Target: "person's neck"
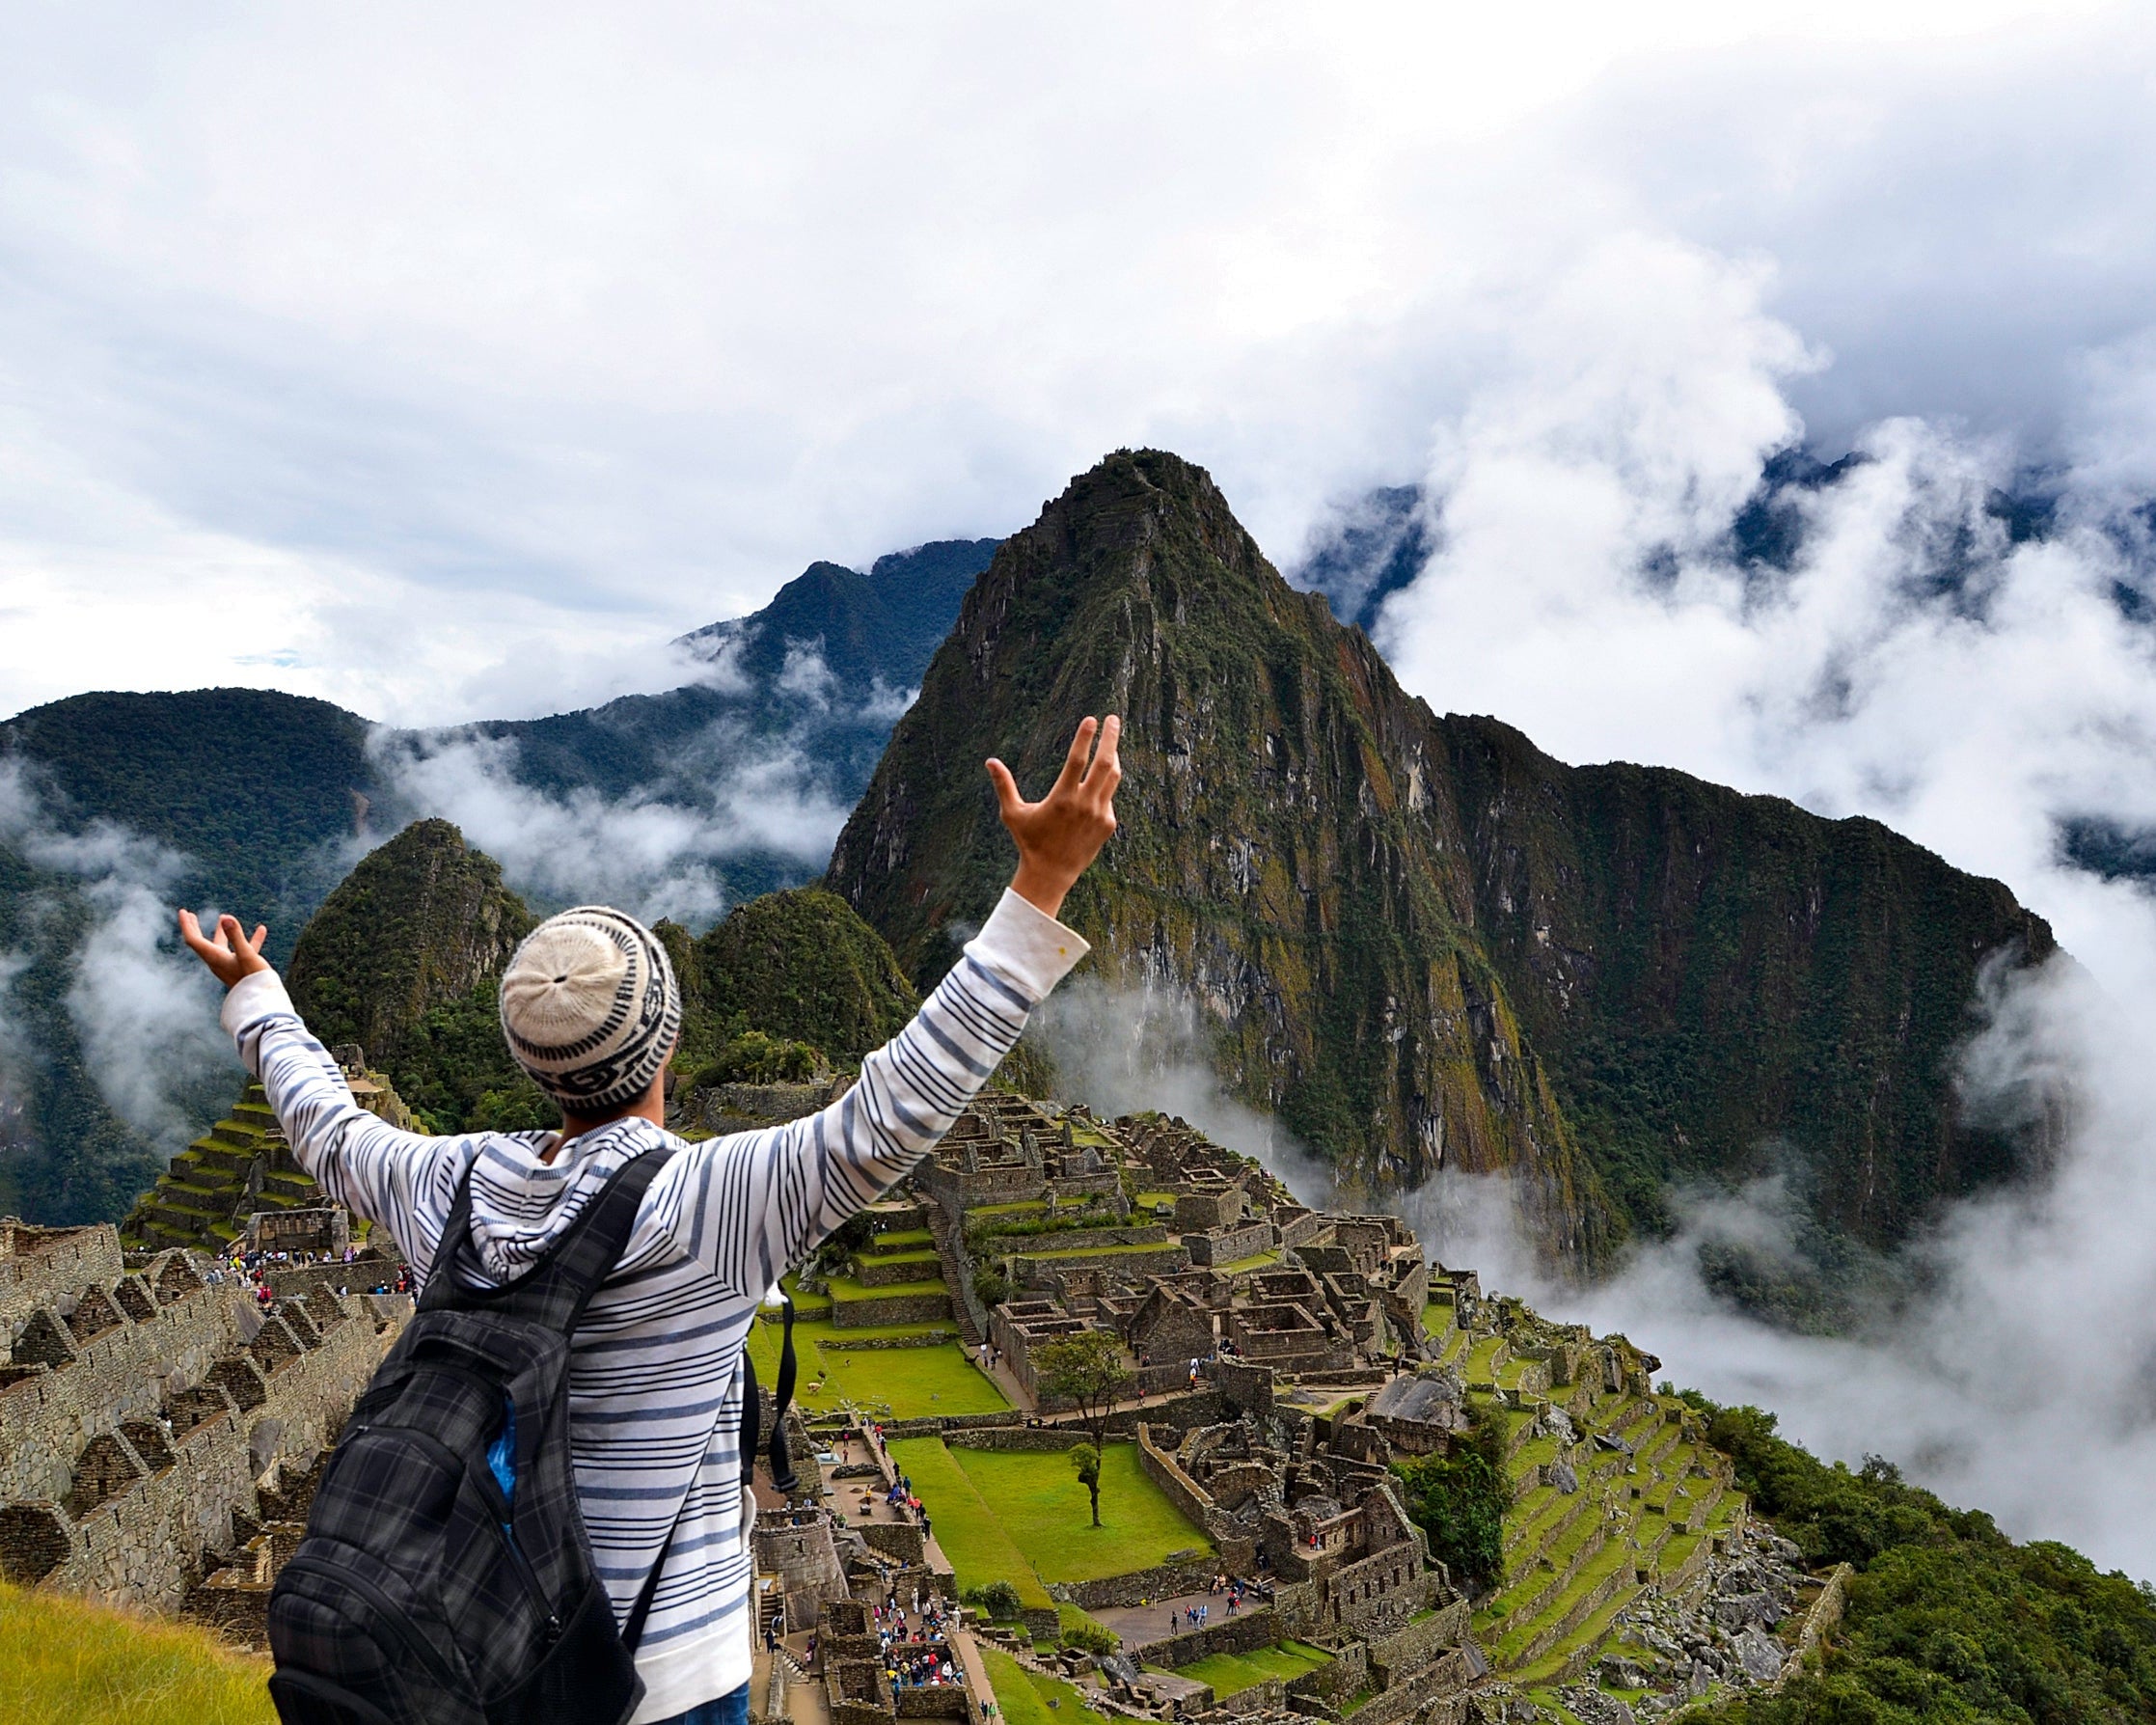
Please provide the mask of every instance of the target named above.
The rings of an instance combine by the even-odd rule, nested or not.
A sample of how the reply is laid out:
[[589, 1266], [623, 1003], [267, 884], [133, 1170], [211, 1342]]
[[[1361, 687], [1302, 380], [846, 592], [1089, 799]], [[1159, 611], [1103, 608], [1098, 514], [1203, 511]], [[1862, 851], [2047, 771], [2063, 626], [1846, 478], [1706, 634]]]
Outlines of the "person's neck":
[[601, 1128], [623, 1120], [641, 1118], [664, 1128], [664, 1099], [662, 1094], [651, 1094], [629, 1106], [596, 1115], [576, 1115], [564, 1111], [563, 1122], [553, 1142], [541, 1155], [541, 1162], [551, 1163], [567, 1143]]

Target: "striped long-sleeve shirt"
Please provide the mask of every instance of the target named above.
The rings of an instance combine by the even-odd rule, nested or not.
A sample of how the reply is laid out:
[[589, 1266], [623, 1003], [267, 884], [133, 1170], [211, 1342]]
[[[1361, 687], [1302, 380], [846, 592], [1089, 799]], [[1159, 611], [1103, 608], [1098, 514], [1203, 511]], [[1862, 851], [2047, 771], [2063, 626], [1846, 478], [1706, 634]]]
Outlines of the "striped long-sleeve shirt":
[[858, 1082], [821, 1113], [770, 1129], [685, 1145], [643, 1118], [619, 1119], [571, 1141], [549, 1163], [550, 1132], [429, 1137], [399, 1131], [357, 1107], [334, 1061], [300, 1021], [274, 972], [245, 977], [228, 993], [223, 1021], [265, 1091], [300, 1164], [336, 1199], [390, 1230], [422, 1277], [431, 1268], [459, 1182], [473, 1168], [472, 1238], [482, 1271], [497, 1283], [517, 1274], [549, 1246], [614, 1170], [640, 1152], [672, 1141], [676, 1153], [646, 1192], [625, 1253], [574, 1336], [569, 1386], [574, 1471], [600, 1574], [621, 1621], [673, 1529], [637, 1661], [647, 1690], [632, 1725], [667, 1718], [739, 1687], [751, 1674], [751, 1579], [738, 1438], [743, 1346], [762, 1295], [788, 1267], [908, 1172], [934, 1146], [1017, 1038], [1029, 1012], [1087, 949], [1080, 938], [1009, 891], [909, 1027], [864, 1061]]

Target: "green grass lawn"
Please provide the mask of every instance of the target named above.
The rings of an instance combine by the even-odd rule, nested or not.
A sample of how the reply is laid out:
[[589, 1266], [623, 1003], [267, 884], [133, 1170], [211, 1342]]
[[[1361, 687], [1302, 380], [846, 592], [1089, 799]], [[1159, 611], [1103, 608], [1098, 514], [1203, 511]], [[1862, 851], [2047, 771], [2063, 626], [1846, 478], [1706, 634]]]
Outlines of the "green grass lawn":
[[[962, 1346], [954, 1340], [937, 1346], [897, 1349], [863, 1349], [822, 1345], [827, 1342], [950, 1331], [950, 1325], [927, 1324], [836, 1330], [828, 1321], [797, 1321], [794, 1331], [799, 1374], [795, 1400], [807, 1412], [836, 1411], [851, 1403], [869, 1410], [887, 1406], [893, 1419], [1001, 1411], [1010, 1405], [998, 1386], [968, 1359]], [[761, 1389], [768, 1395], [777, 1384], [782, 1328], [759, 1322], [751, 1328], [750, 1348]]]
[[1276, 1264], [1280, 1261], [1280, 1254], [1274, 1250], [1268, 1250], [1246, 1257], [1215, 1267], [1224, 1274], [1237, 1274], [1251, 1272]]
[[1156, 1567], [1178, 1549], [1210, 1548], [1210, 1542], [1138, 1467], [1134, 1442], [1109, 1443], [1104, 1455], [1101, 1528], [1092, 1528], [1086, 1492], [1078, 1481], [1066, 1452], [1007, 1452], [957, 1449], [949, 1452], [992, 1515], [1017, 1544], [1045, 1581], [1082, 1581]]
[[969, 1479], [939, 1438], [891, 1440], [888, 1448], [901, 1472], [910, 1477], [931, 1519], [933, 1535], [952, 1565], [962, 1591], [977, 1588], [996, 1579], [1007, 1579], [1018, 1589], [1023, 1605], [1046, 1608], [1053, 1604], [1019, 1546], [981, 1498]]
[[1077, 1688], [1061, 1680], [1029, 1671], [1001, 1650], [984, 1646], [980, 1651], [1002, 1716], [1011, 1725], [1073, 1725], [1084, 1704]]
[[1111, 1443], [1105, 1451], [1102, 1498], [1104, 1527], [1092, 1528], [1087, 1496], [1064, 1452], [999, 1452], [947, 1448], [938, 1438], [893, 1440], [890, 1452], [930, 1513], [935, 1539], [954, 1566], [962, 1591], [1000, 1578], [1013, 1581], [1027, 1605], [1050, 1604], [1043, 1583], [1093, 1579], [1151, 1568], [1178, 1549], [1208, 1548], [1209, 1542], [1137, 1468], [1134, 1443]]
[[884, 1231], [872, 1237], [868, 1250], [879, 1255], [911, 1247], [933, 1247], [933, 1236], [926, 1227], [916, 1229]]
[[[920, 1277], [940, 1273], [940, 1260], [933, 1250], [917, 1251], [907, 1249], [885, 1255], [864, 1255], [860, 1261], [860, 1268], [877, 1267], [880, 1271], [895, 1268], [893, 1273], [913, 1276], [913, 1281], [891, 1285], [912, 1288], [921, 1287]], [[862, 1284], [870, 1295], [883, 1294], [887, 1287]], [[944, 1284], [938, 1282], [937, 1287], [942, 1288]]]
[[1321, 1649], [1293, 1641], [1241, 1655], [1214, 1655], [1175, 1669], [1174, 1675], [1209, 1684], [1220, 1700], [1269, 1679], [1292, 1680], [1329, 1661], [1331, 1656]]
[[269, 1660], [228, 1652], [205, 1631], [184, 1626], [152, 1622], [57, 1595], [32, 1594], [0, 1583], [0, 1712], [14, 1725], [275, 1725], [276, 1715], [266, 1692]]
[[946, 1286], [941, 1278], [873, 1287], [865, 1286], [853, 1277], [832, 1276], [828, 1283], [831, 1297], [835, 1301], [845, 1302], [947, 1293]]

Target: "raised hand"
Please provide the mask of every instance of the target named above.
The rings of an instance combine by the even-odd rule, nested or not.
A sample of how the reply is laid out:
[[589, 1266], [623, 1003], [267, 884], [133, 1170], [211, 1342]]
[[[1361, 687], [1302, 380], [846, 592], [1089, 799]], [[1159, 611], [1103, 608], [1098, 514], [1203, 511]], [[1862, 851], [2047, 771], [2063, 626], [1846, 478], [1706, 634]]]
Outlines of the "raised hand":
[[1011, 889], [1050, 916], [1056, 916], [1065, 895], [1117, 828], [1111, 800], [1121, 776], [1118, 755], [1120, 718], [1111, 715], [1103, 723], [1089, 717], [1080, 722], [1059, 776], [1043, 801], [1028, 804], [1021, 796], [1012, 774], [998, 758], [985, 762], [998, 800], [1001, 819], [1017, 844], [1021, 860]]
[[259, 954], [267, 935], [266, 924], [258, 924], [250, 938], [236, 918], [229, 915], [219, 917], [213, 939], [205, 935], [194, 912], [182, 908], [177, 915], [181, 938], [228, 990], [243, 976], [272, 968]]

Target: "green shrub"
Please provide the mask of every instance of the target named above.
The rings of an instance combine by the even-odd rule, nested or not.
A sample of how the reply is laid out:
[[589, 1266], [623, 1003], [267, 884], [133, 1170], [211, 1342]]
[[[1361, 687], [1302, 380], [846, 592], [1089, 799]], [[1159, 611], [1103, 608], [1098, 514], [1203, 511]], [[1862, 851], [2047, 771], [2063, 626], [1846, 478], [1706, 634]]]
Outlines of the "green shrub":
[[1010, 1299], [1014, 1289], [1009, 1278], [999, 1268], [991, 1265], [976, 1268], [972, 1280], [972, 1287], [977, 1297], [985, 1306], [993, 1307]]
[[1452, 1451], [1395, 1463], [1391, 1469], [1403, 1482], [1409, 1514], [1429, 1538], [1432, 1556], [1446, 1565], [1456, 1584], [1472, 1593], [1493, 1588], [1503, 1577], [1504, 1516], [1513, 1498], [1505, 1465], [1503, 1421], [1481, 1405], [1469, 1403], [1467, 1431], [1454, 1435]]
[[1013, 1622], [1022, 1614], [1023, 1601], [1016, 1587], [1008, 1581], [999, 1579], [968, 1592], [965, 1597], [968, 1602], [977, 1605], [995, 1622]]
[[824, 1063], [820, 1052], [805, 1043], [751, 1029], [731, 1039], [722, 1050], [717, 1057], [695, 1076], [695, 1088], [728, 1083], [802, 1082], [810, 1080]]
[[1060, 1640], [1064, 1647], [1102, 1656], [1113, 1655], [1120, 1650], [1121, 1639], [1104, 1625], [1088, 1621], [1068, 1624], [1062, 1630]]
[[2104, 1574], [2078, 1552], [2049, 1541], [2016, 1546], [1981, 1512], [1958, 1511], [1903, 1479], [1892, 1464], [1870, 1456], [1857, 1469], [1823, 1463], [1777, 1435], [1775, 1415], [1753, 1407], [1723, 1408], [1691, 1393], [1684, 1399], [1706, 1417], [1708, 1440], [1733, 1458], [1738, 1484], [1815, 1568], [1845, 1561], [1854, 1569], [1842, 1623], [1819, 1670], [1798, 1676], [1777, 1695], [1729, 1699], [1699, 1717], [1704, 1725], [1806, 1725], [1815, 1720], [1880, 1721], [1988, 1719], [2103, 1720], [2156, 1717], [2156, 1591], [2117, 1572]]

